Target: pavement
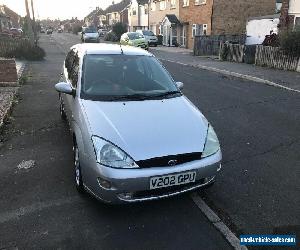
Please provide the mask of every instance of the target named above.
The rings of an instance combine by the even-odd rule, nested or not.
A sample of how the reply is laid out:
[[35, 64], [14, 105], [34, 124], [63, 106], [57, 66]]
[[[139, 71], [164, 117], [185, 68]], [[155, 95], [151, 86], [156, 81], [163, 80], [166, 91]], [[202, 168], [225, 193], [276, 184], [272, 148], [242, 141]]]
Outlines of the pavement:
[[31, 72], [32, 76], [28, 82], [20, 87], [19, 94], [19, 103], [15, 107], [12, 114], [1, 135], [0, 162], [0, 249], [174, 249], [232, 249], [221, 233], [211, 224], [189, 196], [185, 195], [165, 200], [122, 206], [110, 206], [102, 204], [88, 195], [78, 195], [73, 182], [72, 141], [67, 124], [62, 121], [59, 114], [58, 94], [54, 89], [54, 84], [59, 81], [59, 76], [66, 51], [60, 49], [63, 45], [59, 45], [52, 37], [42, 36], [40, 45], [48, 52], [45, 61], [29, 63], [27, 70]]
[[198, 204], [193, 197], [201, 197], [238, 237], [241, 234], [296, 234], [300, 238], [299, 188], [300, 136], [299, 132], [300, 116], [300, 100], [299, 93], [255, 82], [168, 61], [168, 52], [157, 52], [161, 56], [166, 55], [162, 61], [175, 80], [185, 82], [184, 93], [203, 113], [213, 125], [221, 142], [223, 154], [223, 168], [214, 186], [208, 190], [201, 190], [192, 196], [184, 195], [170, 199], [127, 206], [108, 207], [87, 196], [78, 196], [73, 184], [72, 159], [72, 141], [66, 124], [61, 121], [58, 112], [58, 101], [53, 86], [58, 80], [64, 55], [73, 44], [80, 42], [78, 37], [67, 34], [54, 34], [50, 36], [42, 36], [42, 44], [48, 54], [44, 62], [30, 63], [29, 68], [33, 76], [29, 82], [20, 88], [19, 104], [15, 107], [11, 117], [2, 134], [0, 150], [0, 248], [67, 249], [133, 249], [231, 249], [224, 237], [199, 209]]
[[157, 47], [151, 47], [150, 51], [157, 57], [160, 59], [179, 63], [223, 74], [224, 75], [236, 77], [244, 79], [263, 83], [297, 91], [300, 92], [300, 73], [296, 72], [273, 69], [244, 63], [236, 63], [218, 60], [216, 57], [205, 57], [193, 56], [192, 50], [182, 48], [170, 47], [159, 46]]

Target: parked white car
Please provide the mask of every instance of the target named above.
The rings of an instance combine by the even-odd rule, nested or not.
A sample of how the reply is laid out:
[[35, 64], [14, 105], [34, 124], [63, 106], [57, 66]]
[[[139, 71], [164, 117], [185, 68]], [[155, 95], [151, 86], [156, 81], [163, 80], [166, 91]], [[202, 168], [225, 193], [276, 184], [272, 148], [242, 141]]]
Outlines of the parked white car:
[[94, 42], [98, 43], [100, 40], [98, 32], [96, 28], [94, 27], [86, 27], [82, 29], [82, 34], [81, 38], [82, 42]]
[[150, 47], [152, 45], [156, 47], [158, 44], [158, 39], [156, 35], [151, 31], [147, 30], [138, 30], [135, 32], [142, 34], [148, 43]]

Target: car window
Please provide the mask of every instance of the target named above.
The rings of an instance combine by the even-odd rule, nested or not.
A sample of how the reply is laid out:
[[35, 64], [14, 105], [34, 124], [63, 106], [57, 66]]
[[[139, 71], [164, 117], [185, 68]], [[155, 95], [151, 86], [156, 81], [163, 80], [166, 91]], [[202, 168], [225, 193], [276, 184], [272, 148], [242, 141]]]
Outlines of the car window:
[[153, 32], [152, 31], [144, 30], [142, 31], [143, 35], [148, 36], [155, 36]]
[[86, 55], [84, 58], [82, 84], [81, 93], [81, 97], [85, 99], [90, 99], [105, 100], [112, 97], [129, 96], [140, 94], [146, 95], [150, 97], [159, 94], [178, 90], [173, 80], [169, 74], [155, 58], [150, 56], [115, 55]]
[[134, 40], [144, 38], [142, 34], [138, 33], [128, 33], [128, 36], [130, 40]]
[[97, 33], [97, 32], [96, 28], [86, 28], [84, 32], [87, 33]]

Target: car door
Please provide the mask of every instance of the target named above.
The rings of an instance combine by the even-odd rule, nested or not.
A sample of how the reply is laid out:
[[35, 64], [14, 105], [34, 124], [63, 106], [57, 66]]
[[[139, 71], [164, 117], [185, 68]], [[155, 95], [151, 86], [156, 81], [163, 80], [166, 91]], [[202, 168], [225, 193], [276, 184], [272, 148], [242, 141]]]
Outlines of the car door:
[[64, 68], [64, 77], [67, 83], [71, 85], [72, 89], [74, 89], [74, 95], [64, 95], [63, 101], [64, 99], [65, 110], [72, 129], [73, 129], [74, 115], [74, 108], [75, 100], [78, 94], [77, 91], [78, 78], [79, 70], [79, 59], [78, 52], [74, 49], [72, 49], [68, 54], [65, 61]]

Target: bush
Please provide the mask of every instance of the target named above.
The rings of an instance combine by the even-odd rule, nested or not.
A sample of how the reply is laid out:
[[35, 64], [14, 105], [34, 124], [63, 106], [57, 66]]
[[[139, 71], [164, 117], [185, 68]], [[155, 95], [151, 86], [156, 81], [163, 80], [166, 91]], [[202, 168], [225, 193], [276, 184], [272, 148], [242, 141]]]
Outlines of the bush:
[[119, 41], [122, 35], [123, 34], [127, 32], [127, 25], [121, 22], [117, 22], [119, 23], [114, 24], [112, 28], [112, 30], [115, 34], [117, 37], [118, 41]]
[[282, 49], [291, 54], [295, 56], [300, 56], [300, 29], [293, 31], [285, 31], [281, 33], [280, 33], [279, 37], [280, 41], [280, 45]]
[[104, 40], [107, 41], [115, 42], [119, 41], [119, 40], [115, 33], [113, 32], [109, 32], [104, 36]]
[[77, 35], [78, 33], [82, 31], [82, 27], [78, 25], [74, 26], [72, 28], [72, 33]]
[[45, 51], [41, 48], [40, 47], [35, 45], [31, 45], [30, 43], [22, 44], [14, 49], [6, 53], [4, 57], [13, 58], [23, 59], [28, 60], [34, 61], [43, 60], [46, 55]]

